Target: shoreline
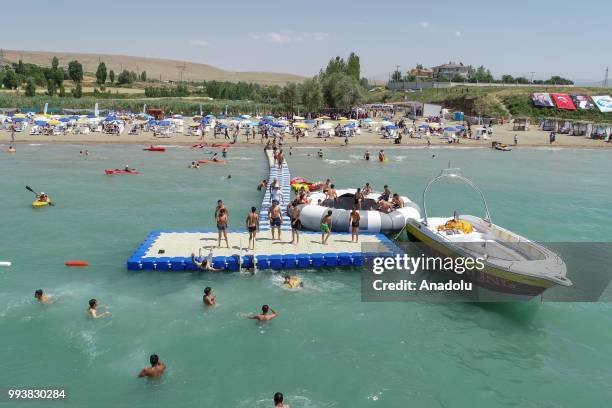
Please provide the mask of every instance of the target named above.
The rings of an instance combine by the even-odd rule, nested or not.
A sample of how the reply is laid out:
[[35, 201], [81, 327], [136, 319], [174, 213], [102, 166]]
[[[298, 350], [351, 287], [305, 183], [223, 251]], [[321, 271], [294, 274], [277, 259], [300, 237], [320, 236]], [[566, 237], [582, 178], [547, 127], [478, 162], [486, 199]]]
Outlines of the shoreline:
[[[300, 148], [319, 148], [323, 147], [338, 148], [355, 148], [374, 149], [381, 148], [394, 150], [411, 149], [492, 149], [490, 141], [466, 141], [459, 143], [433, 143], [428, 147], [426, 140], [397, 145], [390, 142], [374, 143], [363, 141], [350, 143], [346, 147], [340, 138], [336, 141], [301, 141], [297, 143], [292, 139], [284, 143], [285, 147]], [[93, 139], [60, 139], [56, 137], [50, 138], [46, 136], [43, 138], [28, 138], [24, 139], [16, 138], [14, 146], [18, 146], [24, 144], [57, 145], [135, 145], [148, 146], [152, 144], [156, 146], [181, 146], [190, 147], [197, 143], [203, 143], [199, 141], [171, 140], [110, 140], [98, 138]], [[510, 148], [551, 149], [599, 150], [607, 151], [612, 150], [612, 143], [598, 144], [559, 144], [519, 142], [516, 146], [509, 143]], [[239, 141], [230, 147], [258, 147], [262, 148], [266, 145], [258, 141], [254, 143]], [[0, 146], [11, 146], [10, 137], [6, 138], [0, 137]], [[211, 143], [224, 143], [219, 138], [204, 142], [209, 144], [203, 148], [212, 148]]]

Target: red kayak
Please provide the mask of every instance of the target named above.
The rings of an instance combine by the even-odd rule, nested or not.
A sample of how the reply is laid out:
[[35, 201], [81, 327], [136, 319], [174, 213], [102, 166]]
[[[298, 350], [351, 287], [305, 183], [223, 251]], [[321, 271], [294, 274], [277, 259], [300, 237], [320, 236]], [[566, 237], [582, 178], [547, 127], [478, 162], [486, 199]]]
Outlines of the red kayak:
[[205, 143], [199, 143], [201, 144], [196, 144], [192, 146], [191, 145], [191, 149], [203, 148], [207, 146], [207, 144]]
[[212, 164], [224, 164], [228, 163], [224, 160], [198, 160], [198, 163], [203, 164], [209, 163]]
[[166, 150], [166, 148], [162, 147], [151, 146], [151, 147], [144, 148], [143, 150], [146, 151], [165, 152]]
[[223, 144], [215, 143], [211, 145], [212, 147], [221, 148], [229, 148], [232, 146], [229, 144]]
[[105, 172], [107, 175], [120, 174], [142, 174], [141, 172], [137, 171], [133, 171], [131, 170], [129, 171], [117, 169], [106, 169]]

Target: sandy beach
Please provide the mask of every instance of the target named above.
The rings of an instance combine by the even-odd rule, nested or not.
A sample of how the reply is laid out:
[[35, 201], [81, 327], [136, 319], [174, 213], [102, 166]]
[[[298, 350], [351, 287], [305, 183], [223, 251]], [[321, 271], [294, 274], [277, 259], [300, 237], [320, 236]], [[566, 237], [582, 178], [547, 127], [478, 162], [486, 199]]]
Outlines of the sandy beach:
[[[16, 132], [15, 137], [17, 148], [20, 143], [49, 143], [92, 144], [115, 143], [119, 144], [192, 145], [198, 143], [223, 143], [230, 142], [219, 133], [216, 139], [210, 134], [202, 138], [185, 134], [174, 133], [169, 137], [153, 137], [153, 132], [143, 132], [138, 135], [129, 135], [127, 129], [120, 136], [95, 132], [87, 134], [47, 135], [31, 135], [26, 132]], [[588, 139], [582, 136], [573, 136], [557, 134], [555, 142], [551, 145], [549, 141], [549, 132], [542, 131], [534, 127], [527, 131], [512, 131], [512, 124], [493, 125], [493, 134], [490, 139], [481, 140], [467, 139], [460, 139], [458, 143], [450, 144], [440, 137], [431, 137], [430, 141], [433, 146], [463, 147], [470, 146], [490, 147], [493, 140], [504, 144], [513, 145], [516, 134], [519, 147], [527, 146], [536, 147], [550, 146], [568, 148], [612, 148], [612, 144], [601, 140]], [[290, 146], [344, 146], [344, 137], [325, 138], [317, 138], [315, 131], [309, 131], [309, 137], [301, 137], [298, 143], [289, 135], [285, 135], [285, 145]], [[362, 129], [361, 133], [349, 139], [349, 146], [364, 146], [397, 147], [392, 139], [383, 139], [380, 133]], [[246, 141], [246, 137], [241, 129], [236, 146], [256, 146], [263, 145], [259, 133], [255, 140]], [[427, 146], [427, 138], [413, 138], [403, 137], [401, 146]], [[0, 143], [10, 143], [11, 137], [10, 132], [0, 130]], [[462, 124], [459, 122], [445, 122], [445, 126], [452, 126]], [[191, 118], [185, 118], [185, 125], [192, 123]]]

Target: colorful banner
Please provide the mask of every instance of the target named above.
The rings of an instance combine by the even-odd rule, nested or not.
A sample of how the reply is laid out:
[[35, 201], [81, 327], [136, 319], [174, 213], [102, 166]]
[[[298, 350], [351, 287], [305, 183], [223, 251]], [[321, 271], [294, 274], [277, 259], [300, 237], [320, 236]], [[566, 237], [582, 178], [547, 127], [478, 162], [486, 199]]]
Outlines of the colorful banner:
[[549, 94], [550, 93], [533, 93], [532, 95], [532, 99], [534, 106], [539, 107], [553, 107], [555, 106]]
[[583, 95], [571, 94], [571, 98], [575, 107], [578, 109], [586, 110], [590, 110], [594, 109], [595, 106], [589, 96]]
[[569, 95], [567, 94], [553, 93], [551, 95], [555, 102], [557, 106], [557, 108], [567, 110], [576, 110], [576, 108], [573, 103]]
[[612, 112], [612, 98], [608, 95], [604, 95], [606, 96], [593, 96], [591, 97], [594, 103], [599, 109], [602, 112], [607, 113]]

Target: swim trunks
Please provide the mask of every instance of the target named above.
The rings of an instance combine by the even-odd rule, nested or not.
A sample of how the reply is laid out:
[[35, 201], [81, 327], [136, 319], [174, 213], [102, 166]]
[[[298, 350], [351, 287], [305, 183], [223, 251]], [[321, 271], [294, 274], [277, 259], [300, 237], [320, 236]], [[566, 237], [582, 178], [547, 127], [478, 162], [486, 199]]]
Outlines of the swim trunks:
[[280, 227], [281, 225], [281, 218], [279, 217], [274, 217], [272, 218], [271, 219], [271, 224], [274, 228], [274, 226]]
[[257, 227], [255, 226], [249, 226], [248, 229], [249, 232], [255, 232], [257, 229]]
[[321, 226], [321, 231], [324, 232], [330, 232], [330, 230], [328, 224], [324, 223], [322, 223]]

